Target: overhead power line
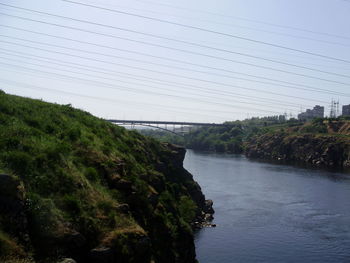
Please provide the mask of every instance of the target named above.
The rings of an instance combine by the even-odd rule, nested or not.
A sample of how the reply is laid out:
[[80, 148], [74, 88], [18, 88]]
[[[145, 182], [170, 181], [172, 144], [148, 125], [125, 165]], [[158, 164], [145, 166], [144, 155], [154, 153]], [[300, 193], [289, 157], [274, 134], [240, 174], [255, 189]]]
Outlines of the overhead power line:
[[[279, 85], [285, 87], [291, 87], [290, 85], [298, 87], [304, 87], [312, 90], [330, 92], [335, 92], [330, 90], [318, 88], [308, 85], [286, 81], [265, 77], [246, 73], [242, 72], [233, 71], [228, 69], [209, 66], [210, 65], [203, 65], [182, 60], [159, 56], [153, 55], [146, 53], [125, 49], [123, 49], [111, 46], [94, 43], [65, 37], [44, 33], [25, 29], [11, 26], [3, 25], [0, 24], [1, 27], [4, 27], [31, 33], [50, 37], [69, 41], [93, 46], [100, 47], [112, 50], [115, 50], [127, 53], [139, 55], [158, 59], [189, 65], [213, 70], [220, 71], [237, 75], [242, 75], [255, 78], [281, 83], [282, 84], [268, 83], [271, 85]], [[264, 83], [262, 82], [258, 82], [255, 80], [239, 78], [235, 78], [247, 81], [259, 83]]]
[[[84, 53], [91, 54], [96, 54], [102, 56], [132, 61], [142, 63], [154, 65], [174, 69], [181, 69], [179, 70], [194, 72], [208, 75], [212, 75], [222, 77], [241, 80], [253, 82], [263, 84], [284, 87], [301, 90], [314, 91], [321, 92], [327, 94], [350, 96], [350, 94], [342, 93], [330, 90], [322, 89], [307, 88], [299, 87], [284, 85], [268, 82], [253, 80], [242, 78], [235, 77], [228, 75], [221, 74], [210, 72], [197, 70], [186, 68], [170, 65], [151, 62], [142, 60], [118, 56], [111, 54], [107, 54], [98, 52], [90, 51], [68, 47], [36, 41], [29, 40], [21, 38], [13, 37], [0, 34], [0, 37], [4, 37], [17, 40], [43, 45], [53, 47], [64, 48], [62, 49], [77, 51]], [[28, 45], [24, 47], [29, 47]], [[11, 43], [13, 42], [8, 42]]]
[[[118, 74], [125, 78], [144, 82], [145, 81], [158, 84], [159, 85], [164, 85], [195, 90], [199, 90], [227, 96], [237, 96], [246, 99], [250, 99], [272, 103], [281, 105], [286, 106], [299, 107], [301, 106], [306, 107], [310, 106], [301, 105], [300, 103], [294, 103], [272, 99], [265, 98], [254, 96], [243, 95], [239, 93], [235, 93], [230, 91], [220, 91], [189, 84], [182, 83], [154, 78], [148, 77], [141, 75], [132, 74], [118, 71], [110, 70], [103, 68], [93, 66], [89, 66], [77, 63], [60, 60], [56, 58], [53, 62], [51, 58], [35, 55], [22, 52], [16, 51], [0, 48], [0, 50], [8, 51], [13, 53], [1, 52], [7, 55], [40, 61], [67, 67], [67, 66], [79, 69], [87, 70], [95, 73], [99, 73], [104, 74], [108, 76]], [[23, 53], [25, 56], [18, 55]], [[35, 58], [41, 58], [39, 59], [32, 59]]]
[[[85, 20], [78, 19], [70, 17], [58, 15], [31, 9], [16, 7], [9, 5], [14, 8], [24, 9], [24, 10], [45, 15], [59, 18], [73, 21], [77, 22], [90, 24], [113, 29], [144, 35], [160, 39], [168, 40], [184, 44], [195, 46], [212, 50], [243, 56], [251, 58], [284, 65], [299, 68], [317, 72], [326, 74], [339, 76], [341, 77], [350, 78], [350, 76], [345, 75], [327, 71], [316, 69], [309, 67], [302, 66], [294, 64], [273, 59], [266, 58], [262, 57], [234, 51], [220, 48], [214, 47], [192, 42], [177, 39], [148, 33], [142, 32], [136, 30], [132, 30], [120, 27], [113, 26]], [[1, 14], [18, 18], [19, 16], [10, 15], [2, 13]], [[41, 20], [35, 20], [26, 18], [28, 20], [37, 22]]]
[[[261, 29], [252, 27], [239, 25], [230, 23], [226, 23], [205, 19], [203, 19], [196, 17], [197, 18], [186, 16], [170, 13], [158, 12], [153, 10], [136, 8], [127, 6], [108, 4], [108, 6], [111, 6], [119, 8], [127, 8], [127, 9], [136, 11], [152, 13], [153, 14], [160, 15], [168, 17], [170, 16], [184, 19], [203, 22], [218, 25], [222, 25], [222, 26], [239, 28], [243, 29], [247, 29], [253, 31], [261, 32], [271, 34], [283, 36], [297, 39], [301, 39], [311, 41], [333, 45], [343, 46], [346, 47], [350, 47], [350, 45], [348, 44], [341, 43], [330, 41], [312, 38], [313, 37], [308, 37], [286, 33], [279, 32]], [[87, 2], [95, 4], [101, 4], [99, 3], [94, 1], [90, 1], [86, 0], [85, 2]]]
[[[147, 95], [155, 95], [190, 100], [194, 100], [195, 102], [199, 102], [227, 107], [233, 107], [234, 105], [230, 104], [226, 104], [219, 102], [208, 101], [199, 99], [197, 93], [187, 93], [196, 97], [197, 98], [186, 97], [164, 93], [154, 92], [137, 88], [133, 88], [124, 86], [107, 83], [89, 79], [86, 79], [78, 77], [74, 77], [70, 75], [60, 74], [53, 72], [45, 71], [26, 67], [22, 66], [23, 61], [19, 61], [11, 60], [13, 62], [18, 62], [22, 64], [17, 65], [1, 62], [0, 63], [1, 64], [16, 68], [17, 69], [21, 69], [26, 71], [37, 72], [41, 74], [49, 75], [58, 77], [60, 79], [64, 78], [69, 80], [69, 81], [73, 80], [86, 83], [90, 85], [93, 83], [100, 86], [105, 87], [109, 89], [116, 89], [139, 94], [139, 93], [143, 93]], [[261, 106], [270, 107], [265, 105], [260, 104], [251, 102], [230, 100], [230, 102], [234, 102], [242, 104], [249, 105]], [[69, 70], [58, 69], [62, 71], [75, 74], [76, 73], [84, 75], [90, 77], [95, 77], [90, 74], [86, 74]], [[155, 88], [154, 86], [149, 86], [142, 83], [136, 83], [139, 85], [148, 87]], [[277, 111], [263, 110], [260, 111], [272, 113], [277, 113]], [[45, 69], [46, 68], [57, 70], [57, 69], [46, 65]], [[212, 99], [214, 97], [208, 97], [200, 95], [200, 97], [208, 98]], [[120, 81], [129, 84], [135, 84], [130, 82]], [[170, 90], [165, 88], [156, 88], [163, 90]], [[31, 63], [26, 62], [26, 63], [38, 66], [37, 64]], [[240, 108], [253, 109], [250, 108], [239, 106]], [[221, 102], [223, 98], [214, 98], [216, 99], [220, 99]], [[116, 80], [110, 78], [107, 80]], [[169, 91], [174, 92], [173, 89]], [[107, 79], [106, 77], [101, 79]], [[257, 110], [256, 108], [252, 110]]]
[[[77, 55], [70, 54], [68, 53], [49, 50], [20, 44], [6, 41], [0, 41], [1, 42], [8, 43], [19, 46], [26, 47], [38, 50], [40, 50], [53, 53], [58, 54], [74, 57], [92, 61], [99, 62], [107, 64], [119, 66], [135, 69], [145, 71], [177, 77], [192, 80], [200, 81], [202, 82], [214, 84], [227, 87], [233, 87], [254, 91], [263, 92], [263, 93], [275, 95], [282, 96], [290, 98], [295, 98], [308, 101], [311, 100], [306, 98], [290, 95], [286, 95], [279, 93], [268, 91], [263, 91], [256, 89], [244, 87], [241, 86], [228, 84], [214, 81], [205, 80], [197, 78], [189, 77], [171, 73], [153, 70], [152, 70], [148, 68], [137, 67], [124, 64], [116, 63], [108, 61], [97, 59], [89, 58]], [[318, 101], [323, 103], [325, 103], [322, 101]]]
[[[0, 82], [5, 84], [23, 88], [41, 90], [63, 94], [91, 99], [99, 101], [103, 101], [113, 103], [113, 104], [118, 103], [129, 105], [135, 105], [133, 104], [150, 107], [158, 109], [162, 109], [162, 111], [172, 112], [179, 113], [183, 113], [197, 116], [213, 117], [217, 118], [226, 119], [225, 117], [213, 115], [204, 114], [196, 113], [185, 111], [179, 111], [178, 109], [183, 109], [195, 111], [199, 109], [184, 107], [182, 106], [181, 108], [167, 105], [157, 105], [152, 103], [130, 101], [120, 100], [109, 98], [94, 96], [90, 96], [85, 94], [69, 92], [55, 89], [41, 87], [41, 86], [34, 85], [17, 82], [3, 79], [0, 79]], [[230, 114], [241, 114], [245, 112], [231, 112], [225, 111], [207, 110], [203, 109], [202, 111]], [[178, 110], [168, 110], [170, 109], [176, 109]], [[257, 112], [253, 114], [258, 114]]]
[[[146, 85], [143, 81], [142, 83], [138, 83], [127, 81], [123, 81], [119, 79], [102, 77], [90, 74], [83, 73], [70, 70], [56, 68], [51, 66], [37, 64], [26, 61], [20, 60], [16, 60], [0, 56], [0, 59], [10, 60], [12, 62], [17, 62], [21, 64], [25, 63], [31, 65], [42, 67], [46, 69], [50, 69], [62, 71], [64, 72], [80, 74], [85, 76], [99, 78], [106, 80], [113, 81], [117, 81], [128, 84], [135, 85], [141, 85], [144, 87], [148, 87], [154, 89], [166, 90], [169, 91], [174, 92], [174, 90], [167, 87], [169, 86], [163, 87], [165, 86], [159, 87], [152, 86]], [[224, 95], [226, 98], [219, 97], [221, 98], [210, 96], [211, 97], [200, 95], [202, 97], [213, 99], [217, 99], [221, 101], [235, 102], [243, 104], [247, 104], [247, 101], [240, 101], [230, 98], [228, 99], [227, 93], [225, 94], [208, 89], [200, 89], [202, 93], [203, 92], [216, 95]], [[265, 104], [262, 104], [249, 102], [249, 104], [271, 108], [278, 108], [275, 106], [280, 105], [289, 107], [300, 108], [300, 105], [295, 104], [294, 107], [287, 103], [283, 104], [278, 104], [264, 101]], [[180, 93], [186, 93], [190, 95], [199, 96], [198, 91], [199, 89], [195, 89], [191, 88], [190, 90], [195, 90], [197, 93], [189, 93], [187, 90], [190, 88], [186, 88], [186, 90]], [[238, 97], [246, 100], [250, 97], [238, 96]], [[49, 61], [43, 61], [47, 63]], [[176, 89], [175, 92], [179, 92]], [[94, 70], [93, 72], [97, 73]], [[58, 63], [53, 63], [56, 64]]]
[[[215, 34], [247, 41], [251, 42], [270, 46], [283, 49], [306, 54], [319, 57], [328, 58], [326, 59], [341, 61], [346, 63], [350, 63], [350, 61], [334, 57], [324, 55], [312, 52], [302, 50], [271, 43], [258, 40], [244, 37], [227, 33], [212, 30], [200, 27], [189, 25], [179, 23], [162, 19], [136, 14], [115, 9], [107, 8], [99, 6], [68, 0], [60, 0], [62, 1], [75, 4], [84, 6], [98, 9], [112, 12], [140, 18], [169, 24], [187, 28]], [[10, 4], [5, 6], [11, 6]]]
[[[127, 52], [131, 52], [125, 50], [114, 47], [88, 42], [76, 40], [73, 39], [60, 36], [53, 35], [42, 32], [35, 31], [22, 28], [8, 25], [0, 24], [1, 27], [11, 28], [12, 29], [35, 34], [43, 35], [76, 42], [79, 43], [89, 44], [102, 47], [111, 48], [117, 50]], [[242, 49], [247, 49], [270, 54], [276, 55], [291, 56], [291, 54], [285, 53], [276, 52], [259, 49], [253, 48], [249, 48], [240, 46], [236, 46], [235, 48]], [[321, 67], [331, 67], [335, 69], [348, 70], [349, 68], [340, 67], [332, 65], [323, 65], [311, 63], [300, 62], [300, 63]], [[338, 63], [338, 62], [326, 60], [327, 59], [317, 58], [308, 58], [306, 59], [321, 61], [329, 63]], [[201, 41], [201, 43], [207, 43], [209, 44], [218, 46], [223, 45], [228, 45], [226, 44], [218, 43], [205, 41], [205, 42]], [[296, 58], [300, 58], [305, 59], [305, 56], [293, 54], [293, 59]], [[140, 54], [147, 55], [145, 56], [149, 56], [151, 55], [147, 54], [141, 52], [133, 51], [134, 52]], [[162, 59], [166, 59], [168, 58], [162, 57], [157, 57]], [[289, 62], [289, 60], [286, 61]], [[156, 57], [158, 56], [153, 56]]]
[[53, 23], [32, 19], [6, 14], [0, 12], [0, 14], [11, 17], [28, 21], [36, 22], [48, 25], [50, 25], [70, 29], [93, 34], [98, 35], [109, 37], [146, 45], [163, 48], [176, 51], [200, 56], [207, 57], [230, 62], [249, 66], [268, 70], [275, 71], [287, 74], [313, 79], [344, 85], [349, 85], [348, 83], [312, 76], [300, 73], [293, 72], [276, 68], [258, 65], [251, 63], [234, 60], [232, 59], [215, 56], [201, 53], [172, 47], [162, 45], [133, 39], [103, 33], [99, 33], [94, 31], [68, 26]]
[[[166, 97], [174, 99], [183, 99], [201, 103], [210, 104], [225, 107], [233, 108], [235, 105], [223, 103], [208, 101], [196, 98], [182, 96], [170, 94], [147, 91], [140, 89], [132, 88], [124, 86], [112, 84], [94, 80], [77, 77], [70, 76], [63, 74], [61, 74], [45, 71], [24, 67], [23, 66], [0, 62], [1, 64], [15, 68], [15, 70], [22, 69], [26, 71], [27, 70], [44, 74], [52, 75], [57, 77], [62, 78], [79, 81], [80, 82], [86, 83], [90, 85], [92, 84], [96, 86], [103, 87], [108, 89], [117, 90], [123, 90], [128, 92], [137, 93], [137, 94], [142, 93], [149, 95], [153, 94], [154, 95]], [[251, 108], [248, 107], [240, 106], [238, 108], [250, 109], [248, 110], [259, 111], [275, 114], [279, 114], [282, 112], [259, 109]], [[255, 105], [250, 103], [244, 103], [249, 105], [250, 104]]]
[[[134, 85], [142, 85], [142, 87], [146, 87], [154, 89], [158, 89], [164, 91], [164, 90], [172, 92], [178, 92], [171, 89], [170, 89], [166, 87], [158, 87], [152, 86], [142, 83], [143, 84], [127, 81], [123, 81], [118, 79], [110, 78], [103, 77], [89, 74], [70, 70], [56, 68], [51, 66], [46, 65], [42, 65], [21, 60], [16, 60], [3, 57], [0, 56], [0, 59], [10, 60], [12, 62], [23, 63], [40, 67], [44, 67], [45, 69], [49, 69], [61, 71], [69, 73], [79, 74], [85, 76], [103, 79], [103, 80], [114, 81], [118, 81], [122, 83]], [[210, 97], [202, 95], [199, 96], [202, 98], [216, 99], [222, 101], [233, 102], [241, 104], [247, 104], [247, 102], [245, 101], [241, 101], [226, 97], [225, 98], [219, 97], [221, 98], [210, 96]], [[270, 103], [268, 104], [261, 104], [254, 102], [255, 103], [250, 102], [249, 104], [266, 107], [269, 108], [277, 108], [276, 105]], [[182, 94], [185, 94], [197, 96], [199, 95], [198, 93], [194, 93], [188, 92], [187, 90], [182, 92]], [[211, 92], [211, 94], [218, 95], [217, 93]]]
[[[67, 67], [68, 63], [70, 68], [71, 67], [79, 69], [86, 70], [96, 73], [101, 73], [110, 76], [111, 74], [115, 75], [116, 74], [120, 75], [125, 78], [145, 82], [156, 83], [154, 84], [171, 86], [179, 88], [184, 88], [192, 90], [197, 90], [204, 91], [210, 93], [228, 96], [234, 96], [246, 99], [254, 100], [272, 103], [285, 106], [299, 107], [301, 106], [306, 107], [310, 107], [298, 103], [294, 103], [273, 99], [254, 96], [244, 95], [240, 93], [235, 93], [231, 91], [227, 91], [215, 90], [194, 85], [187, 84], [171, 81], [154, 78], [148, 77], [141, 75], [132, 74], [123, 72], [107, 70], [103, 68], [83, 65], [78, 63], [73, 63], [55, 59], [55, 61], [49, 58], [40, 56], [35, 56], [29, 53], [29, 57], [25, 56], [19, 56], [17, 51], [9, 51], [16, 53], [14, 54], [3, 52], [4, 54], [28, 59], [36, 60], [42, 62], [43, 60], [33, 59], [32, 57], [44, 58], [44, 61], [49, 63]], [[98, 69], [98, 71], [89, 69], [91, 68]], [[20, 52], [21, 55], [26, 53]], [[62, 62], [57, 64], [57, 61]], [[0, 50], [7, 50], [1, 48]], [[77, 64], [80, 67], [76, 67]], [[71, 65], [76, 65], [72, 67]]]
[[[134, 0], [134, 1], [156, 5], [165, 6], [172, 8], [183, 10], [187, 11], [200, 13], [209, 14], [214, 16], [223, 17], [245, 21], [254, 23], [261, 24], [273, 27], [288, 29], [291, 29], [297, 31], [309, 33], [326, 36], [329, 37], [333, 37], [341, 39], [345, 39], [349, 40], [350, 38], [350, 37], [344, 36], [323, 32], [316, 31], [307, 29], [284, 25], [277, 24], [264, 21], [261, 21], [253, 19], [246, 18], [229, 15], [222, 14], [213, 12], [196, 9], [187, 8], [168, 4], [166, 3], [162, 3], [149, 1], [139, 0]], [[346, 2], [350, 2], [349, 0], [342, 0]]]

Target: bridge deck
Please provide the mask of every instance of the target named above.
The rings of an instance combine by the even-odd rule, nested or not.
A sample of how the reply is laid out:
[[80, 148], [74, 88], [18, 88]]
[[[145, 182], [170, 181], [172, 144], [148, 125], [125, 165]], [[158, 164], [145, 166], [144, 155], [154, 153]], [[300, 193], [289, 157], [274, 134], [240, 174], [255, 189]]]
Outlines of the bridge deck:
[[133, 124], [137, 125], [138, 124], [148, 124], [167, 125], [173, 125], [192, 126], [225, 126], [225, 124], [210, 123], [206, 123], [188, 122], [182, 122], [164, 121], [151, 121], [133, 120], [119, 120], [109, 119], [111, 120], [106, 120], [113, 123], [128, 124]]

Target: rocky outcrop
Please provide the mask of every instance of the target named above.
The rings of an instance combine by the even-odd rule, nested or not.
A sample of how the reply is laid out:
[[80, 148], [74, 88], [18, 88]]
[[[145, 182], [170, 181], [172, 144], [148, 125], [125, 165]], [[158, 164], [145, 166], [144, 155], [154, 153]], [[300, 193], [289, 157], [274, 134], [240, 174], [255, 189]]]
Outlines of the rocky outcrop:
[[[176, 263], [187, 262], [195, 262], [195, 250], [193, 234], [184, 229], [178, 228], [175, 241], [171, 236], [168, 228], [160, 218], [146, 212], [143, 207], [145, 204], [140, 202], [136, 188], [131, 181], [125, 179], [126, 174], [120, 175], [113, 174], [107, 178], [109, 187], [125, 194], [125, 203], [121, 203], [112, 208], [117, 213], [133, 216], [147, 232], [143, 230], [117, 233], [101, 241], [97, 247], [88, 249], [91, 241], [86, 239], [84, 235], [74, 229], [70, 223], [62, 221], [60, 228], [65, 228], [65, 233], [57, 235], [50, 232], [41, 234], [35, 233], [34, 247], [43, 249], [42, 255], [52, 256], [53, 249], [61, 256], [66, 256], [59, 262], [64, 263], [77, 262], [126, 263], [131, 262], [138, 263], [155, 261], [156, 262], [172, 262]], [[159, 202], [161, 193], [175, 190], [174, 195], [179, 197], [187, 193], [193, 201], [197, 207], [196, 214], [191, 223], [192, 228], [211, 227], [214, 213], [212, 200], [206, 200], [199, 185], [193, 180], [193, 176], [183, 168], [183, 162], [186, 152], [184, 148], [166, 144], [171, 150], [162, 155], [156, 165], [160, 174], [142, 176], [155, 191], [147, 196], [147, 204], [151, 205], [155, 215], [159, 209], [165, 209]], [[10, 233], [20, 238], [20, 243], [25, 247], [29, 246], [24, 242], [30, 242], [30, 233], [29, 229], [35, 220], [30, 217], [28, 227], [28, 217], [24, 211], [31, 210], [31, 204], [25, 204], [24, 187], [20, 180], [8, 175], [0, 175], [0, 204], [1, 224], [6, 226]], [[169, 204], [168, 210], [176, 217], [178, 212], [176, 208]], [[159, 249], [169, 250], [169, 252], [156, 255], [152, 254]], [[169, 181], [176, 188], [169, 189]], [[55, 224], [54, 228], [59, 226]], [[172, 250], [168, 248], [173, 246]], [[37, 230], [31, 229], [32, 232]]]
[[197, 204], [198, 208], [195, 219], [193, 220], [192, 225], [193, 228], [199, 228], [209, 226], [211, 221], [213, 220], [213, 215], [215, 212], [213, 208], [213, 200], [206, 200], [204, 195], [202, 192], [201, 188], [197, 182], [193, 180], [193, 176], [190, 173], [183, 169], [183, 163], [186, 153], [186, 149], [183, 147], [167, 143], [163, 144], [171, 149], [171, 166], [174, 168], [182, 169], [181, 173], [176, 173], [177, 178], [182, 173], [183, 178], [186, 183], [186, 187], [192, 199]]
[[214, 214], [213, 203], [213, 201], [209, 199], [210, 200], [206, 200], [205, 202], [203, 211], [207, 214]]
[[57, 263], [76, 263], [76, 261], [70, 258], [65, 258], [60, 261]]
[[98, 248], [92, 249], [90, 252], [90, 258], [89, 258], [91, 262], [107, 263], [111, 263], [115, 262], [114, 257], [114, 253], [113, 249], [106, 247], [100, 247]]
[[[17, 240], [2, 240], [0, 237], [0, 254], [8, 254], [17, 253], [24, 256], [31, 247], [31, 242], [28, 229], [28, 222], [26, 212], [25, 195], [23, 187], [20, 182], [16, 177], [4, 174], [0, 174], [0, 225], [5, 229], [7, 234], [11, 236], [15, 236]], [[6, 250], [8, 251], [1, 251]]]
[[9, 95], [0, 92], [0, 149], [0, 169], [11, 175], [0, 175], [0, 262], [4, 262], [3, 257], [27, 260], [31, 254], [37, 263], [47, 262], [72, 261], [79, 263], [101, 262], [122, 263], [196, 263], [193, 230], [190, 223], [210, 221], [211, 203], [206, 201], [199, 185], [193, 179], [192, 175], [184, 169], [183, 164], [186, 149], [169, 144], [162, 144], [154, 140], [99, 119], [86, 112], [74, 109], [69, 105], [57, 105]]
[[[155, 259], [152, 255], [152, 250], [158, 250], [161, 245], [165, 251], [172, 244], [176, 257], [170, 252], [158, 257], [158, 262], [164, 261], [177, 263], [184, 262], [195, 262], [195, 247], [192, 233], [179, 229], [176, 240], [172, 240], [167, 228], [159, 219], [149, 217], [154, 215], [140, 214], [142, 203], [138, 203], [137, 190], [133, 183], [125, 178], [126, 174], [122, 173], [112, 173], [107, 179], [109, 187], [124, 193], [127, 198], [125, 203], [120, 203], [113, 208], [115, 212], [133, 216], [141, 222], [147, 221], [147, 225], [142, 225], [147, 232], [125, 232], [121, 235], [117, 234], [113, 237], [108, 238], [95, 248], [89, 250], [89, 241], [80, 233], [72, 228], [71, 224], [67, 222], [61, 222], [65, 230], [65, 234], [58, 235], [45, 233], [43, 235], [35, 233], [34, 247], [41, 247], [43, 255], [52, 255], [52, 248], [56, 250], [58, 254], [67, 256], [58, 262], [64, 263], [77, 262], [105, 263], [128, 262], [150, 262]], [[185, 189], [198, 208], [191, 224], [193, 229], [213, 226], [212, 222], [214, 213], [212, 200], [206, 200], [199, 185], [193, 179], [192, 175], [183, 168], [183, 162], [186, 152], [184, 148], [167, 144], [164, 146], [171, 150], [160, 156], [159, 161], [155, 164], [160, 174], [150, 174], [141, 177], [153, 187], [155, 192], [149, 194], [147, 200], [156, 212], [159, 207], [159, 199], [162, 192], [169, 191], [168, 181]], [[1, 224], [6, 226], [10, 233], [20, 238], [20, 244], [27, 248], [30, 241], [30, 234], [26, 212], [32, 204], [25, 204], [24, 188], [19, 179], [8, 175], [0, 175], [0, 200]], [[177, 212], [175, 208], [171, 208], [175, 217]], [[177, 196], [185, 193], [173, 193]]]
[[273, 134], [267, 134], [254, 137], [245, 144], [245, 153], [247, 157], [271, 160], [306, 163], [319, 166], [340, 167], [350, 167], [350, 143], [348, 137], [344, 136], [328, 135], [300, 134], [302, 135], [291, 135], [287, 133], [277, 133]]

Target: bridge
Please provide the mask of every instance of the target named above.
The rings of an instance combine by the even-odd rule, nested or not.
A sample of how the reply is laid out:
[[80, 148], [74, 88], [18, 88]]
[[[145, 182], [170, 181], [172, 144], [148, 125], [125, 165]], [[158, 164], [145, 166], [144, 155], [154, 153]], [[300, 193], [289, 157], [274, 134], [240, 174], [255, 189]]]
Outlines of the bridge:
[[[119, 125], [125, 126], [123, 125], [130, 125], [131, 127], [138, 126], [142, 126], [154, 128], [166, 131], [174, 134], [179, 136], [183, 136], [186, 133], [191, 132], [193, 127], [214, 127], [225, 126], [225, 124], [210, 123], [190, 122], [184, 122], [162, 121], [156, 121], [134, 120], [120, 120], [110, 119], [106, 121], [108, 121]], [[180, 127], [178, 128], [175, 127]]]

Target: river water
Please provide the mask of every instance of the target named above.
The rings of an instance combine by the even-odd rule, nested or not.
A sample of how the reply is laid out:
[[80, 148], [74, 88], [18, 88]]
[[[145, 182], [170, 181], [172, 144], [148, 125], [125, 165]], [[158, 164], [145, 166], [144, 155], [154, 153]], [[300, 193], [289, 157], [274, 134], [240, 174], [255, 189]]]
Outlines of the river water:
[[267, 163], [249, 160], [242, 155], [221, 155], [195, 152], [188, 149], [184, 163], [185, 168], [193, 174], [195, 179], [201, 186], [206, 198], [214, 201], [215, 217], [214, 222], [217, 228], [206, 228], [199, 231], [196, 235], [196, 247], [197, 257], [200, 263], [233, 263], [240, 262], [244, 263], [255, 262], [350, 262], [350, 174], [303, 168], [292, 166]]

